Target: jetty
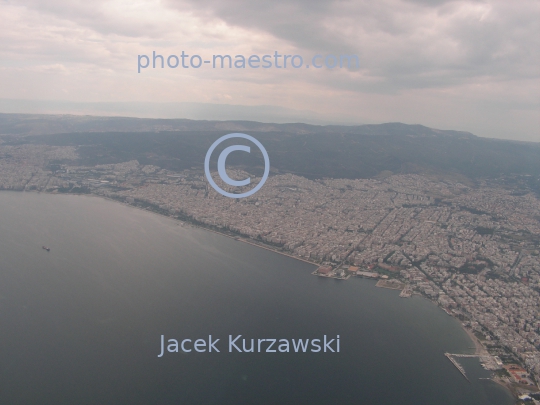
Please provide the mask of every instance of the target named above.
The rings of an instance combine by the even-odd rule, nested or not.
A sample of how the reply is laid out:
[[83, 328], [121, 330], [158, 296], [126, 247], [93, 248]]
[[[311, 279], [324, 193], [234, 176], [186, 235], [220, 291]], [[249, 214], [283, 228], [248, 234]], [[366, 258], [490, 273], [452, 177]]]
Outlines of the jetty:
[[[464, 369], [453, 357], [453, 356], [456, 356], [449, 353], [445, 353], [445, 355], [454, 365], [460, 372], [466, 380], [470, 383], [470, 381], [466, 374], [466, 373]], [[458, 357], [475, 357], [477, 356], [467, 355], [461, 355]]]

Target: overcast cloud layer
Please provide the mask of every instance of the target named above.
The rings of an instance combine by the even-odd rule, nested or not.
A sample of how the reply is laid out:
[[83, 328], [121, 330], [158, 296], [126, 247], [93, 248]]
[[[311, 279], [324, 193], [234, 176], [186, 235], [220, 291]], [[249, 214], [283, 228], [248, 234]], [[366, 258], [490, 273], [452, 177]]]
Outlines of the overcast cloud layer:
[[[540, 2], [535, 0], [509, 1], [380, 0], [376, 1], [279, 0], [267, 1], [225, 0], [104, 0], [82, 1], [0, 0], [0, 99], [12, 99], [118, 103], [122, 102], [201, 103], [258, 106], [271, 105], [295, 111], [311, 111], [316, 122], [372, 123], [394, 121], [422, 124], [437, 128], [467, 130], [481, 136], [540, 141]], [[300, 54], [306, 60], [315, 54], [357, 54], [360, 60], [360, 69], [245, 69], [150, 69], [137, 74], [137, 54], [149, 54], [154, 50], [163, 54], [196, 53], [209, 58], [214, 54], [270, 54], [277, 50], [282, 54]], [[299, 119], [309, 120], [304, 113]]]

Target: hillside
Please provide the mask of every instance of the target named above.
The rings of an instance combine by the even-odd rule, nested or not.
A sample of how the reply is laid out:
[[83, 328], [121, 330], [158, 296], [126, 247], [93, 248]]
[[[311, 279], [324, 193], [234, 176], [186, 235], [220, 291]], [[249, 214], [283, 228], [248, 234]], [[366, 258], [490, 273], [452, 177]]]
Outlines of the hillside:
[[[310, 178], [368, 178], [391, 173], [416, 173], [464, 176], [471, 178], [492, 178], [511, 175], [540, 176], [540, 144], [481, 138], [466, 132], [438, 130], [419, 125], [395, 123], [355, 126], [322, 126], [302, 124], [270, 124], [246, 121], [207, 121], [123, 118], [117, 117], [94, 117], [0, 114], [0, 132], [5, 144], [41, 144], [77, 146], [83, 164], [115, 163], [133, 159], [145, 164], [152, 164], [172, 170], [202, 168], [205, 154], [212, 142], [220, 136], [232, 132], [244, 132], [255, 136], [266, 148], [270, 156], [273, 171], [290, 172]], [[232, 165], [258, 165], [255, 153], [249, 158], [233, 153], [227, 162]]]

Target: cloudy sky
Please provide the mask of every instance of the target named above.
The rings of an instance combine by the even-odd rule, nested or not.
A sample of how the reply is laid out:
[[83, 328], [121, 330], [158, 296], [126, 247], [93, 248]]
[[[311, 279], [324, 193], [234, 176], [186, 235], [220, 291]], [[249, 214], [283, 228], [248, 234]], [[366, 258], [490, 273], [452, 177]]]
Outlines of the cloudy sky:
[[[276, 120], [339, 123], [372, 123], [391, 122], [418, 123], [437, 128], [465, 130], [481, 136], [540, 142], [540, 2], [536, 0], [453, 1], [437, 0], [357, 0], [353, 1], [293, 0], [252, 1], [241, 0], [0, 0], [0, 111], [9, 112], [93, 112], [98, 107], [111, 113], [137, 115], [135, 104], [143, 116], [169, 116], [203, 118], [205, 105], [209, 106], [209, 119], [226, 103], [219, 118], [269, 119], [264, 111], [274, 111]], [[164, 55], [199, 54], [204, 59], [211, 59], [214, 54], [246, 55], [299, 54], [309, 63], [313, 55], [357, 54], [360, 62], [359, 69], [291, 69], [212, 69], [208, 64], [196, 69], [148, 69], [137, 72], [137, 56], [153, 52]], [[195, 116], [189, 105], [198, 106], [199, 115]]]

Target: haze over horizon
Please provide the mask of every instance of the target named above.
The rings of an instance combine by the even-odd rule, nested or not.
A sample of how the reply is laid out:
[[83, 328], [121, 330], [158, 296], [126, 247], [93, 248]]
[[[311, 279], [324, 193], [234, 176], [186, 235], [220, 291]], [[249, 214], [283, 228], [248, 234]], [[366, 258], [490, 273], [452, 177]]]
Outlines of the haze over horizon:
[[[308, 1], [302, 0], [252, 3], [242, 0], [142, 0], [135, 3], [124, 0], [73, 1], [68, 3], [62, 1], [0, 0], [3, 23], [0, 29], [0, 112], [142, 116], [147, 118], [240, 119], [271, 122], [303, 122], [317, 124], [370, 124], [394, 122], [465, 131], [484, 137], [540, 142], [539, 18], [540, 3], [530, 0], [521, 1], [518, 5], [500, 0], [468, 1], [387, 0], [375, 3], [364, 1]], [[149, 69], [137, 74], [137, 55], [155, 51], [166, 56], [183, 52], [210, 57], [214, 54], [300, 54], [308, 61], [315, 54], [357, 54], [360, 61], [360, 69]]]

